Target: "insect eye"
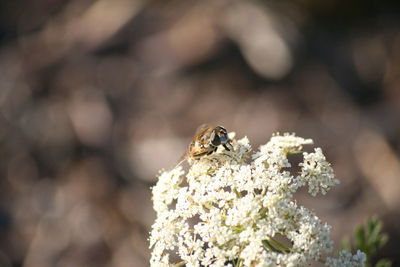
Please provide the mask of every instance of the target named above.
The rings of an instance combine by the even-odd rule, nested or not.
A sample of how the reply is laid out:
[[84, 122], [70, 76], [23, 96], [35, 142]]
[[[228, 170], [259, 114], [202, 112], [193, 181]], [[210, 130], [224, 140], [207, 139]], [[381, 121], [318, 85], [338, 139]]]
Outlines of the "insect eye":
[[213, 139], [211, 140], [211, 144], [214, 146], [219, 146], [221, 143], [220, 137], [220, 133], [219, 132], [215, 134]]

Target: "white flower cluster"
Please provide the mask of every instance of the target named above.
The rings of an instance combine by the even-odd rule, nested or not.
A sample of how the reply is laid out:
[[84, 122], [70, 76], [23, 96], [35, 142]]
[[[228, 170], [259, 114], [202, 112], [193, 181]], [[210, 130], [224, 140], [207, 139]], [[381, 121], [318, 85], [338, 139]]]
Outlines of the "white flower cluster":
[[339, 258], [327, 258], [326, 262], [326, 266], [333, 267], [348, 267], [359, 266], [363, 266], [365, 265], [366, 257], [365, 253], [359, 251], [354, 255], [353, 256], [350, 252], [343, 250], [339, 252]]
[[[311, 261], [324, 261], [323, 254], [331, 251], [332, 243], [329, 237], [330, 226], [322, 223], [313, 212], [297, 204], [292, 195], [302, 186], [308, 185], [310, 194], [314, 196], [320, 192], [324, 194], [334, 185], [338, 183], [334, 176], [332, 169], [319, 148], [312, 153], [303, 153], [303, 162], [299, 165], [301, 169], [299, 174], [294, 175], [289, 171], [291, 166], [287, 155], [294, 153], [301, 153], [303, 145], [312, 144], [312, 140], [285, 134], [274, 136], [256, 152], [250, 155], [251, 147], [246, 137], [232, 142], [233, 151], [226, 151], [221, 147], [217, 152], [194, 161], [186, 175], [180, 166], [162, 173], [157, 184], [152, 188], [154, 205], [157, 215], [150, 237], [150, 246], [152, 250], [150, 266], [308, 266]], [[352, 258], [353, 266], [363, 266], [362, 261]], [[342, 259], [329, 259], [330, 266], [339, 266], [334, 264]]]

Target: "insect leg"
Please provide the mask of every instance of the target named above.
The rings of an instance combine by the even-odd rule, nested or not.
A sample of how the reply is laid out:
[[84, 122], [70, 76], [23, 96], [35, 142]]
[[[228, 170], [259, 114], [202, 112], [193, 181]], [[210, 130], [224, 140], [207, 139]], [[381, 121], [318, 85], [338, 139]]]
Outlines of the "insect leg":
[[193, 157], [194, 159], [198, 159], [205, 155], [209, 155], [214, 151], [206, 151], [208, 152], [197, 153], [199, 154], [194, 154]]
[[224, 148], [229, 151], [233, 150], [233, 149], [232, 145], [230, 141], [226, 142], [228, 143], [223, 144]]
[[214, 151], [215, 153], [215, 149], [213, 150], [212, 150], [206, 153], [208, 154], [205, 155], [211, 155]]

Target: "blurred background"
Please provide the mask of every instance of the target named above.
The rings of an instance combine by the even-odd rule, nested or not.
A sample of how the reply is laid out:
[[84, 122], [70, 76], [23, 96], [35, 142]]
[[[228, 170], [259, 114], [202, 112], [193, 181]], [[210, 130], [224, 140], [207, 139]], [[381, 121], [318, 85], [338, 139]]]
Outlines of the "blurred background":
[[155, 217], [152, 207], [150, 187], [156, 183], [159, 169], [171, 169], [184, 152], [196, 128], [206, 122], [222, 125], [239, 137], [248, 136], [254, 149], [268, 140], [274, 132], [295, 132], [302, 137], [311, 138], [324, 150], [341, 183], [324, 197], [313, 198], [305, 194], [298, 194], [298, 201], [315, 212], [333, 227], [332, 236], [337, 245], [342, 236], [351, 234], [355, 226], [375, 214], [383, 219], [391, 239], [379, 256], [392, 257], [395, 266], [400, 266], [398, 250], [400, 243], [400, 5], [398, 1], [357, 0], [349, 1], [280, 0], [261, 1], [209, 0], [200, 1], [88, 0], [0, 1], [0, 266], [46, 267], [89, 266], [135, 267], [148, 266], [149, 253], [147, 237]]

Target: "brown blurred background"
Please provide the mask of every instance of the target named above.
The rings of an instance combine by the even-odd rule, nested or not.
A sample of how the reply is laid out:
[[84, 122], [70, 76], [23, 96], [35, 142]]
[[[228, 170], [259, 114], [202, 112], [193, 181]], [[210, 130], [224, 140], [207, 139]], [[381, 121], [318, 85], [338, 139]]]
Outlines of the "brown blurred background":
[[331, 161], [341, 184], [324, 197], [313, 198], [299, 193], [298, 201], [316, 212], [333, 227], [332, 236], [336, 242], [353, 231], [355, 225], [375, 214], [382, 217], [391, 240], [380, 255], [395, 258], [395, 266], [399, 266], [400, 226], [400, 5], [398, 1], [358, 0], [237, 1], [231, 0], [178, 1], [110, 0], [17, 0], [0, 1], [0, 266], [46, 267], [93, 266], [148, 266], [149, 253], [147, 237], [155, 215], [152, 208], [150, 187], [155, 184], [158, 170], [172, 168], [184, 152], [195, 129], [204, 122], [220, 124], [240, 137], [247, 135], [255, 148], [268, 140], [273, 132], [295, 132], [302, 137], [313, 138]]

